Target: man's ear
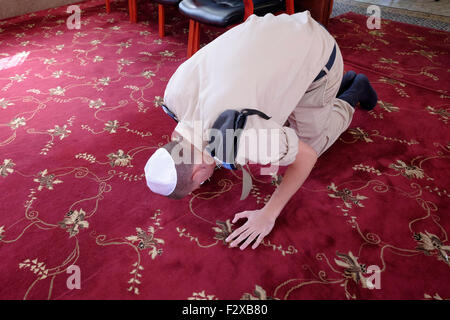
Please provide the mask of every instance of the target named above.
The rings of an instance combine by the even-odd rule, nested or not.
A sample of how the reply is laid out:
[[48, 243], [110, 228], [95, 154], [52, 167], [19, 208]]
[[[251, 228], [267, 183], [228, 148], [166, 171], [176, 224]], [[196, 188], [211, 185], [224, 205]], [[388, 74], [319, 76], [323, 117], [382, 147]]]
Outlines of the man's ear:
[[204, 181], [209, 178], [208, 171], [208, 166], [202, 163], [203, 164], [198, 164], [194, 166], [192, 173], [192, 180], [197, 188], [203, 181]]

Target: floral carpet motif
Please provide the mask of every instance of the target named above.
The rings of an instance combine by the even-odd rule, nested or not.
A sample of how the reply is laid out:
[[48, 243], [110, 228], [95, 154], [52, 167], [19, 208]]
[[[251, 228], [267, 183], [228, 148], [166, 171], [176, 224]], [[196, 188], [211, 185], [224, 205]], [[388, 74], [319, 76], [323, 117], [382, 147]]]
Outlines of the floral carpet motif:
[[[217, 170], [211, 180], [187, 198], [177, 201], [151, 194], [146, 187], [143, 170], [146, 161], [156, 148], [168, 141], [175, 124], [160, 108], [165, 87], [171, 75], [185, 59], [188, 23], [174, 10], [168, 10], [167, 37], [158, 38], [156, 6], [141, 3], [139, 24], [129, 24], [126, 1], [114, 1], [111, 14], [105, 14], [104, 1], [94, 0], [81, 3], [82, 23], [80, 30], [67, 30], [65, 7], [0, 21], [0, 260], [0, 298], [20, 299], [450, 299], [449, 276], [449, 160], [450, 156], [449, 105], [450, 33], [384, 20], [380, 30], [366, 30], [364, 16], [350, 13], [332, 19], [329, 28], [341, 47], [347, 68], [366, 73], [378, 92], [380, 101], [372, 112], [357, 111], [350, 127], [319, 160], [309, 179], [281, 214], [272, 232], [257, 250], [229, 248], [224, 240], [236, 226], [230, 222], [236, 212], [260, 208], [269, 198], [280, 179], [257, 175], [258, 168], [249, 168], [255, 184], [247, 200], [239, 201], [241, 178], [239, 172]], [[67, 268], [75, 264], [81, 269], [81, 289], [69, 289]], [[221, 31], [204, 29], [201, 40], [210, 41]], [[374, 269], [379, 277], [378, 289], [370, 285]]]

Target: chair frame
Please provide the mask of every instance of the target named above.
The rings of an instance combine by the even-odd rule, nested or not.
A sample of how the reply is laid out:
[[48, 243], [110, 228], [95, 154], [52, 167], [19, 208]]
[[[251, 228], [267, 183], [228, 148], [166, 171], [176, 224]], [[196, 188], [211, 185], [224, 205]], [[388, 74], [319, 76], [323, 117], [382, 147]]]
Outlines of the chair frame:
[[[200, 41], [199, 43], [200, 33], [200, 22], [190, 18], [189, 26], [188, 43], [187, 54], [187, 58], [189, 58], [196, 53], [199, 49]], [[251, 15], [253, 14], [254, 10], [253, 0], [243, 0], [244, 4], [244, 21]], [[286, 0], [286, 13], [291, 15], [295, 13], [294, 0]], [[231, 28], [235, 26], [235, 25], [228, 27]]]
[[[137, 21], [137, 0], [128, 0], [129, 12], [130, 18], [130, 22], [136, 23]], [[111, 7], [110, 0], [106, 0], [106, 12], [109, 13], [111, 12]]]
[[[190, 18], [189, 24], [188, 45], [187, 54], [188, 59], [199, 50], [200, 40], [200, 22]], [[158, 25], [159, 35], [161, 38], [165, 36], [165, 9], [163, 4], [158, 4]], [[130, 22], [137, 23], [138, 19], [137, 6], [137, 0], [128, 0], [130, 18]], [[254, 6], [252, 0], [243, 0], [244, 4], [244, 22], [254, 11]], [[286, 14], [295, 14], [294, 0], [286, 0]], [[111, 12], [110, 0], [106, 0], [106, 12], [109, 13]]]
[[162, 39], [165, 35], [165, 9], [163, 4], [158, 4], [158, 23], [159, 35]]
[[[160, 4], [158, 4], [158, 19], [159, 31], [159, 35], [161, 38], [165, 36], [165, 10], [164, 5]], [[129, 9], [130, 17], [130, 22], [135, 23], [137, 23], [138, 19], [137, 4], [137, 0], [128, 0]], [[111, 8], [110, 1], [112, 0], [105, 0], [106, 2], [106, 12], [109, 13], [111, 12]]]

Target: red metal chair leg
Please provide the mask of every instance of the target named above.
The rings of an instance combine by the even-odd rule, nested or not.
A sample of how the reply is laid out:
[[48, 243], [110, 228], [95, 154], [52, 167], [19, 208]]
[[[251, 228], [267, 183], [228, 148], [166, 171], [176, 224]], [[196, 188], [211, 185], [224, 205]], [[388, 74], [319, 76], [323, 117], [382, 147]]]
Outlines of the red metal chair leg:
[[109, 13], [111, 12], [110, 1], [111, 0], [106, 0], [106, 12]]
[[189, 25], [188, 43], [187, 54], [187, 58], [190, 58], [193, 54], [192, 50], [194, 42], [195, 21], [191, 19], [190, 18]]
[[164, 29], [165, 23], [165, 18], [164, 7], [162, 4], [158, 4], [158, 11], [159, 29], [159, 35], [162, 39], [165, 35], [165, 27]]
[[133, 20], [133, 9], [132, 0], [128, 0], [129, 9], [129, 13], [130, 21], [131, 23]]
[[137, 0], [129, 0], [129, 6], [130, 22], [136, 23], [137, 21]]
[[294, 0], [286, 0], [286, 13], [290, 15], [295, 13], [295, 11]]
[[[254, 9], [254, 5], [252, 0], [243, 0], [244, 4], [244, 21], [251, 15], [253, 14]], [[289, 0], [285, 0], [287, 1]], [[291, 0], [293, 1], [295, 0]]]
[[189, 58], [199, 50], [200, 27], [200, 23], [191, 19], [189, 25], [188, 45], [187, 56]]
[[192, 50], [194, 55], [199, 49], [199, 45], [200, 31], [200, 24], [197, 20], [195, 23], [194, 34], [194, 38], [193, 48]]

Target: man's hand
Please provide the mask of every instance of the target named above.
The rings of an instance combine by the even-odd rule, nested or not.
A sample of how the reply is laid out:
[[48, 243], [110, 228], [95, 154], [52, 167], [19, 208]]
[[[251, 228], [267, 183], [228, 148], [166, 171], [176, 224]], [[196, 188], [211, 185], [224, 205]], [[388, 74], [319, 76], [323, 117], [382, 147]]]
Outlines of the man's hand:
[[287, 168], [282, 181], [273, 194], [268, 202], [262, 209], [251, 211], [246, 211], [236, 214], [232, 222], [234, 223], [241, 218], [246, 218], [248, 219], [244, 225], [237, 229], [227, 237], [226, 242], [231, 242], [230, 246], [235, 247], [245, 239], [247, 239], [240, 247], [241, 250], [245, 249], [252, 241], [256, 240], [252, 247], [254, 249], [258, 246], [266, 235], [269, 234], [273, 227], [276, 219], [289, 200], [298, 190], [309, 175], [317, 159], [317, 152], [304, 142], [299, 141], [298, 151], [295, 161]]
[[256, 249], [259, 245], [265, 236], [269, 234], [273, 227], [276, 219], [276, 216], [263, 209], [251, 211], [246, 211], [236, 214], [232, 222], [234, 223], [241, 218], [248, 218], [245, 224], [236, 230], [227, 237], [226, 242], [231, 242], [230, 246], [234, 247], [247, 238], [247, 239], [240, 247], [241, 250], [245, 249], [250, 243], [256, 239], [255, 243], [253, 244], [252, 249]]

